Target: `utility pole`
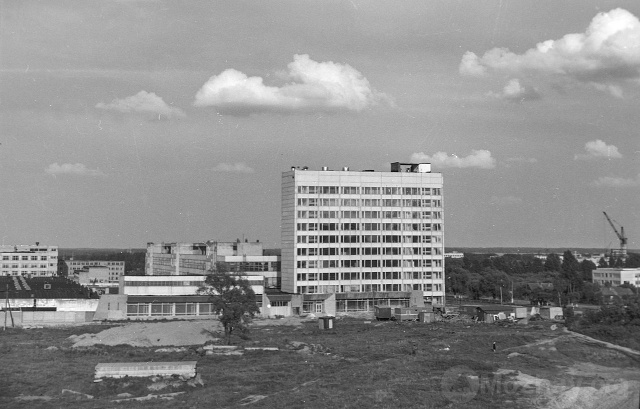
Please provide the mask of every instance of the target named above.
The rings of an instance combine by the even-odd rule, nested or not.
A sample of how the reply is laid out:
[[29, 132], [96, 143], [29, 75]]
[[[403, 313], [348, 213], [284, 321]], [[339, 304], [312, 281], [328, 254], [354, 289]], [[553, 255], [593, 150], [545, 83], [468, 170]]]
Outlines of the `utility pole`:
[[514, 294], [513, 279], [511, 282], [511, 304], [514, 304]]
[[6, 287], [5, 308], [4, 315], [4, 326], [3, 330], [6, 331], [7, 317], [7, 309], [6, 307], [8, 307], [8, 283], [6, 286]]

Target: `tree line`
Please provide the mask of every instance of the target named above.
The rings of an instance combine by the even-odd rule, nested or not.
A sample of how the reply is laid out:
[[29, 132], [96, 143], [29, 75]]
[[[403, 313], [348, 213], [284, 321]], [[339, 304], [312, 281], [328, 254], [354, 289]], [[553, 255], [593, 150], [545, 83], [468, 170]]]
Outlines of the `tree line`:
[[551, 302], [563, 305], [578, 303], [598, 303], [600, 286], [592, 282], [592, 271], [599, 267], [640, 267], [640, 254], [630, 253], [625, 264], [619, 259], [612, 258], [599, 260], [598, 266], [589, 260], [578, 261], [571, 251], [567, 249], [561, 257], [554, 253], [548, 255], [545, 262], [533, 255], [507, 254], [500, 256], [493, 254], [477, 254], [465, 253], [463, 258], [447, 260], [445, 268], [447, 291], [457, 296], [463, 296], [473, 299], [484, 297], [500, 298], [501, 293], [504, 300], [517, 299], [525, 299], [542, 304]]

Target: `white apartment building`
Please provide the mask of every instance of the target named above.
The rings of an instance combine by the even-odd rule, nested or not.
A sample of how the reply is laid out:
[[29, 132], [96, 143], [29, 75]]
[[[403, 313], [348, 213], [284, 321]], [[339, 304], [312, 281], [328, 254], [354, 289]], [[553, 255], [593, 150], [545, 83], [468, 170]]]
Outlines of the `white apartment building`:
[[[93, 269], [94, 274], [82, 274], [88, 278], [85, 279], [89, 280], [100, 279], [101, 281], [105, 281], [105, 274], [107, 278], [106, 282], [117, 285], [121, 276], [124, 276], [125, 272], [125, 261], [93, 260], [75, 260], [72, 258], [65, 261], [67, 275], [71, 280], [75, 276], [77, 276], [81, 270], [86, 270]], [[99, 269], [94, 267], [103, 267], [103, 269]]]
[[441, 173], [431, 173], [431, 164], [397, 163], [391, 163], [391, 172], [336, 170], [323, 169], [319, 171], [295, 168], [282, 174], [282, 291], [301, 294], [336, 293], [338, 311], [343, 311], [351, 298], [357, 298], [360, 304], [353, 304], [358, 310], [370, 310], [384, 299], [397, 297], [394, 292], [422, 291], [426, 301], [436, 304], [444, 304], [445, 283], [444, 276], [443, 205], [443, 179]]
[[0, 246], [0, 257], [1, 261], [0, 268], [0, 274], [4, 276], [17, 276], [38, 277], [57, 276], [58, 250], [58, 246], [47, 246], [37, 243], [34, 245], [4, 245]]

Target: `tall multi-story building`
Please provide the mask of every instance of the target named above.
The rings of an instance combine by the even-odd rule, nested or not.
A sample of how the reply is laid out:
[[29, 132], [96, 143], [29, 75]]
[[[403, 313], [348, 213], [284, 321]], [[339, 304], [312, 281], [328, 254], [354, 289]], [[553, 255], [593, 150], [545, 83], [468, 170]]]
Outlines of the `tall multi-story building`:
[[358, 309], [370, 310], [383, 299], [396, 297], [395, 292], [422, 291], [425, 301], [443, 305], [445, 292], [444, 265], [442, 174], [431, 172], [431, 165], [426, 163], [395, 163], [391, 164], [391, 172], [339, 170], [294, 168], [282, 174], [282, 250], [281, 263], [283, 292], [304, 294], [335, 293], [338, 301], [338, 311], [342, 310], [340, 299], [359, 299]]
[[58, 250], [58, 246], [47, 246], [37, 243], [34, 245], [4, 245], [0, 246], [0, 257], [1, 261], [0, 268], [0, 274], [4, 276], [8, 275], [13, 276], [42, 277], [53, 276], [57, 276]]

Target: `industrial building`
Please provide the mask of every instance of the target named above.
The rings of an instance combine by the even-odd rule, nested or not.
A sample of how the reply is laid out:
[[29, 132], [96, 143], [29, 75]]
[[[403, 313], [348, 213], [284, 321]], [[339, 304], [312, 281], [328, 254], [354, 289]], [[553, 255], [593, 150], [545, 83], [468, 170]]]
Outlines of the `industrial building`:
[[0, 294], [2, 301], [0, 308], [0, 320], [4, 321], [7, 325], [20, 327], [29, 326], [77, 324], [92, 321], [94, 313], [99, 303], [98, 294], [69, 279], [61, 277], [39, 277], [17, 276], [0, 276]]
[[404, 163], [394, 162], [389, 172], [364, 171], [322, 169], [317, 171], [294, 167], [282, 174], [282, 292], [294, 294], [335, 294], [337, 312], [362, 311], [373, 311], [375, 305], [406, 305], [412, 290], [422, 291], [425, 301], [434, 304], [443, 304], [445, 291], [444, 267], [443, 179], [441, 173], [432, 173], [429, 163]]
[[0, 275], [6, 276], [45, 277], [50, 277], [57, 276], [58, 250], [58, 246], [52, 246], [40, 245], [37, 241], [34, 245], [4, 245], [0, 246], [0, 257], [2, 261], [0, 265]]

